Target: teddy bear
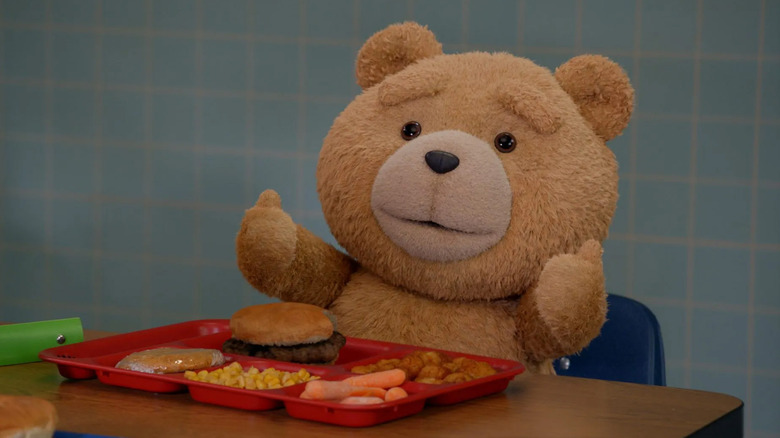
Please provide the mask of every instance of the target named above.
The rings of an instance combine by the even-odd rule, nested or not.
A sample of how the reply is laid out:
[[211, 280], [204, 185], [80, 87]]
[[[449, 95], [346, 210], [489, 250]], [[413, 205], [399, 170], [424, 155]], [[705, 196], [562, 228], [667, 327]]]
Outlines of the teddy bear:
[[617, 161], [605, 142], [621, 134], [633, 110], [634, 91], [624, 70], [602, 55], [577, 55], [551, 72], [530, 60], [507, 53], [470, 52], [446, 55], [430, 29], [412, 21], [390, 25], [369, 38], [358, 52], [355, 73], [362, 92], [338, 115], [323, 142], [316, 171], [317, 187], [325, 220], [343, 252], [291, 220], [275, 190], [265, 190], [245, 213], [236, 237], [237, 264], [245, 279], [260, 292], [280, 300], [313, 304], [333, 312], [343, 335], [520, 361], [532, 373], [554, 374], [553, 359], [578, 352], [600, 333], [607, 309], [601, 247], [617, 204]]

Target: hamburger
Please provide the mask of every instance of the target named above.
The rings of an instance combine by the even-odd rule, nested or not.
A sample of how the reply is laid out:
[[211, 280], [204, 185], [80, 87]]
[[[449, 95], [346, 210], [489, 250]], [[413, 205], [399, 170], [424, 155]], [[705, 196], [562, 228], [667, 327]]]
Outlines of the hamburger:
[[333, 364], [337, 358], [339, 351], [346, 343], [345, 337], [337, 332], [335, 316], [323, 308], [309, 304], [280, 302], [246, 307], [235, 312], [230, 319], [231, 338], [224, 342], [222, 350], [227, 353], [305, 364]]
[[58, 420], [57, 411], [52, 403], [40, 398], [29, 396], [0, 395], [0, 437], [18, 437], [35, 438], [52, 437]]

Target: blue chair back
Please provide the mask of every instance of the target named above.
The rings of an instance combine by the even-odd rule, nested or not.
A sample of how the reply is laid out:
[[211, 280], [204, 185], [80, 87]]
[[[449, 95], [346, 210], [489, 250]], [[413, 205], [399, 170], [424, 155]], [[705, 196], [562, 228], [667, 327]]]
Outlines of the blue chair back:
[[559, 359], [553, 362], [556, 372], [560, 375], [665, 386], [665, 364], [663, 344], [660, 327], [656, 318], [649, 308], [637, 301], [620, 295], [608, 294], [607, 300], [608, 304], [607, 320], [602, 328], [600, 335], [578, 354]]

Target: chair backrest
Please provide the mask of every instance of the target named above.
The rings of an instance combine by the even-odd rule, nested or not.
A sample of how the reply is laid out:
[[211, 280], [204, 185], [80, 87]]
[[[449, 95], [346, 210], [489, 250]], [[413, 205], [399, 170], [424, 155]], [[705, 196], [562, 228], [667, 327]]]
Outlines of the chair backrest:
[[665, 386], [665, 364], [663, 343], [659, 324], [652, 311], [638, 301], [619, 295], [609, 294], [607, 298], [608, 305], [607, 320], [602, 328], [600, 335], [578, 354], [559, 359], [553, 362], [556, 372], [560, 375], [590, 378]]

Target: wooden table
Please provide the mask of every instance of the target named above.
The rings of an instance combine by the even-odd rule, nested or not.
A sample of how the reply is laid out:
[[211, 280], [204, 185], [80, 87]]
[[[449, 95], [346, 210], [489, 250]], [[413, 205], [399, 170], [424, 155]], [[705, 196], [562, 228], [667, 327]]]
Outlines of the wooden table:
[[[0, 393], [36, 396], [50, 400], [56, 405], [60, 418], [58, 429], [74, 432], [130, 437], [159, 437], [166, 436], [211, 437], [217, 436], [330, 437], [346, 434], [364, 436], [418, 436], [485, 437], [489, 436], [568, 437], [633, 437], [656, 436], [666, 437], [689, 436], [719, 437], [742, 436], [743, 405], [740, 399], [717, 393], [566, 377], [523, 374], [517, 377], [504, 392], [450, 406], [432, 406], [413, 416], [367, 428], [346, 428], [291, 418], [282, 410], [252, 412], [226, 408], [195, 402], [186, 394], [157, 394], [105, 385], [96, 380], [68, 381], [60, 376], [54, 364], [40, 362], [28, 364], [0, 367]], [[87, 339], [106, 334], [86, 331]]]

